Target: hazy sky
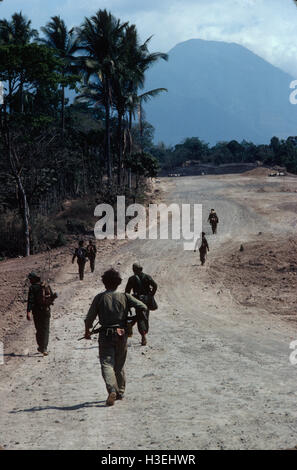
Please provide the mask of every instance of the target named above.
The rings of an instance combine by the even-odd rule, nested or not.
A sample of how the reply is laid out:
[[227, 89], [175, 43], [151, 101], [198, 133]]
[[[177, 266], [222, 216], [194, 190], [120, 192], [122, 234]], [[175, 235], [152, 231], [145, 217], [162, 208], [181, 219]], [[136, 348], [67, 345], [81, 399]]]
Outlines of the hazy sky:
[[106, 8], [123, 21], [128, 21], [137, 25], [140, 35], [143, 40], [152, 35], [151, 50], [167, 52], [177, 43], [189, 39], [196, 38], [236, 42], [248, 48], [273, 64], [292, 74], [297, 80], [297, 9], [292, 0], [76, 0], [4, 0], [0, 5], [0, 18], [7, 18], [16, 11], [21, 11], [32, 19], [33, 25], [37, 28], [46, 23], [52, 15], [61, 15], [69, 27], [80, 24], [85, 16], [93, 15], [98, 9]]

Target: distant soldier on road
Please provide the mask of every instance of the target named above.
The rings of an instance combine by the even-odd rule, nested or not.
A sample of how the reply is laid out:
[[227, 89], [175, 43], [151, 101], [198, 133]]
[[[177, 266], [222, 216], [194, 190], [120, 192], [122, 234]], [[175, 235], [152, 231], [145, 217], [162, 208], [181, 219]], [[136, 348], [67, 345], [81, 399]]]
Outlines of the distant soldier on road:
[[94, 243], [90, 239], [89, 244], [87, 247], [87, 254], [90, 261], [90, 264], [91, 272], [94, 272], [95, 266], [95, 262], [97, 251], [97, 249]]
[[219, 222], [218, 216], [217, 215], [214, 209], [211, 209], [211, 211], [208, 218], [208, 221], [210, 224], [211, 225], [213, 234], [216, 234], [217, 232], [217, 225]]
[[119, 273], [112, 268], [103, 274], [102, 281], [106, 289], [105, 292], [99, 293], [94, 299], [91, 305], [85, 320], [85, 339], [91, 339], [91, 334], [90, 330], [96, 317], [99, 317], [99, 322], [101, 326], [99, 330], [99, 356], [102, 374], [108, 393], [106, 404], [108, 406], [114, 405], [115, 400], [122, 399], [124, 395], [126, 382], [124, 368], [127, 352], [127, 329], [128, 313], [132, 307], [140, 311], [145, 311], [146, 307], [143, 303], [128, 294], [116, 292], [117, 287], [121, 284], [122, 280]]
[[32, 271], [28, 276], [31, 284], [28, 295], [27, 312], [27, 320], [31, 320], [30, 312], [32, 312], [36, 331], [36, 339], [38, 346], [38, 351], [45, 356], [49, 355], [47, 350], [49, 339], [50, 317], [51, 313], [50, 308], [58, 294], [53, 293], [50, 286], [42, 282], [40, 277]]
[[84, 276], [85, 265], [87, 261], [88, 256], [87, 251], [84, 247], [84, 241], [80, 239], [78, 248], [75, 249], [75, 252], [72, 259], [72, 265], [74, 262], [76, 257], [77, 259], [78, 266], [79, 272], [79, 276], [80, 280], [83, 280]]
[[133, 290], [133, 296], [140, 300], [147, 305], [148, 309], [145, 311], [136, 309], [136, 313], [138, 330], [141, 336], [141, 343], [144, 347], [147, 343], [146, 336], [149, 330], [149, 311], [157, 308], [157, 305], [154, 299], [154, 296], [157, 290], [157, 284], [152, 278], [152, 277], [142, 272], [143, 268], [138, 263], [134, 263], [132, 267], [134, 275], [129, 278], [126, 287], [125, 292], [129, 293]]
[[[209, 246], [204, 232], [202, 232], [202, 239], [201, 244], [199, 248], [200, 257], [201, 265], [203, 266], [205, 264], [207, 252], [209, 252]], [[197, 239], [196, 245], [194, 251], [195, 252], [197, 251], [197, 247], [199, 242], [199, 239]]]

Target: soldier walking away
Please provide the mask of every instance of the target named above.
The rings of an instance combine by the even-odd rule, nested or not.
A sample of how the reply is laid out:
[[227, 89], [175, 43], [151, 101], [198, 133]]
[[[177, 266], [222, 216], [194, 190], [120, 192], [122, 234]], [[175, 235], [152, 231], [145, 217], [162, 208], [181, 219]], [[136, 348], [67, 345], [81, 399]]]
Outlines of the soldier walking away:
[[80, 280], [84, 280], [84, 275], [85, 265], [87, 261], [88, 256], [87, 251], [84, 247], [84, 241], [80, 239], [78, 248], [75, 249], [75, 252], [72, 259], [72, 265], [74, 262], [76, 257], [77, 259], [78, 266], [79, 272], [79, 276]]
[[27, 320], [31, 320], [30, 312], [32, 312], [36, 331], [36, 339], [39, 352], [46, 356], [48, 355], [47, 348], [48, 347], [50, 323], [50, 314], [51, 316], [50, 308], [57, 296], [57, 294], [53, 293], [50, 286], [42, 282], [39, 276], [32, 271], [28, 276], [31, 284], [28, 295], [27, 312]]
[[116, 292], [117, 287], [121, 284], [122, 280], [119, 273], [113, 269], [110, 269], [102, 275], [102, 281], [106, 289], [104, 292], [98, 294], [93, 300], [85, 320], [85, 339], [91, 339], [91, 334], [90, 330], [96, 317], [99, 317], [99, 322], [101, 326], [99, 330], [99, 356], [102, 375], [105, 382], [108, 394], [106, 405], [110, 406], [114, 405], [115, 401], [123, 398], [125, 390], [126, 382], [124, 367], [127, 354], [127, 331], [128, 315], [132, 307], [142, 311], [146, 311], [146, 305], [128, 294]]
[[95, 266], [95, 260], [97, 252], [97, 249], [94, 243], [90, 239], [89, 244], [87, 247], [87, 254], [90, 261], [90, 264], [91, 272], [94, 272]]
[[208, 218], [208, 221], [210, 224], [211, 225], [213, 234], [216, 234], [217, 232], [217, 225], [219, 222], [218, 216], [217, 215], [214, 209], [211, 209], [211, 211]]
[[[204, 232], [202, 232], [202, 239], [201, 244], [199, 248], [200, 257], [201, 265], [203, 266], [205, 264], [207, 252], [209, 252], [209, 246]], [[199, 238], [196, 243], [196, 245], [194, 251], [195, 252], [197, 251], [197, 247], [199, 240]]]
[[[134, 323], [137, 321], [138, 330], [141, 336], [141, 345], [143, 346], [147, 345], [147, 340], [146, 336], [149, 330], [149, 311], [157, 308], [157, 305], [154, 299], [154, 296], [157, 290], [157, 284], [152, 278], [152, 277], [142, 272], [143, 268], [138, 263], [134, 263], [132, 267], [134, 275], [129, 278], [126, 287], [125, 292], [129, 293], [133, 290], [133, 296], [140, 300], [147, 305], [148, 309], [145, 311], [136, 309], [136, 320]], [[132, 336], [132, 331], [133, 325], [132, 323], [131, 328], [130, 336]], [[152, 306], [154, 303], [155, 307]]]

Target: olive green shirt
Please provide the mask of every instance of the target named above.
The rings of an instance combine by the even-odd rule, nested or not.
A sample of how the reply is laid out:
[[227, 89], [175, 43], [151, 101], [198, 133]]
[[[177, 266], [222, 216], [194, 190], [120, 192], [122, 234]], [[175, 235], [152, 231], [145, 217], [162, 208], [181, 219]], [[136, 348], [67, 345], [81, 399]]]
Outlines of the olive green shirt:
[[85, 320], [86, 327], [91, 328], [96, 317], [99, 316], [99, 323], [104, 327], [118, 326], [122, 328], [126, 326], [127, 316], [130, 309], [133, 308], [147, 310], [146, 305], [129, 294], [126, 294], [114, 291], [105, 291], [105, 292], [98, 294], [93, 300]]

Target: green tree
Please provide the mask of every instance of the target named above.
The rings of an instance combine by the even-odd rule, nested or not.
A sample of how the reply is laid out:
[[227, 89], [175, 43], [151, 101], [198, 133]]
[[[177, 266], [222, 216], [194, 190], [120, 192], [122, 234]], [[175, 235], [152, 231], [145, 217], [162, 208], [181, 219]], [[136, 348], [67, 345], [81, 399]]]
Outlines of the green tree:
[[39, 42], [44, 44], [53, 49], [56, 53], [57, 57], [61, 59], [63, 65], [61, 71], [61, 88], [62, 92], [61, 103], [61, 126], [64, 133], [65, 127], [65, 89], [67, 86], [74, 87], [79, 78], [77, 75], [78, 71], [78, 67], [75, 61], [75, 55], [74, 55], [78, 48], [78, 39], [73, 28], [69, 31], [64, 21], [58, 16], [53, 16], [45, 27], [41, 27], [41, 31], [45, 34], [45, 39], [41, 38]]
[[[31, 28], [31, 20], [29, 20], [21, 13], [14, 13], [10, 21], [5, 19], [0, 20], [0, 45], [7, 45], [24, 46], [29, 44], [30, 42], [38, 37], [38, 31]], [[20, 109], [23, 113], [24, 99], [24, 91], [23, 87], [24, 83], [24, 77], [21, 71], [18, 78], [19, 85], [18, 88], [18, 92], [20, 103]], [[13, 83], [12, 85], [13, 78], [8, 76], [7, 78], [9, 91], [8, 90], [10, 101], [13, 93]]]
[[[59, 66], [59, 63], [52, 53], [47, 47], [34, 44], [10, 44], [0, 46], [0, 80], [5, 82], [10, 78], [12, 87], [10, 93], [17, 93], [21, 88], [24, 92], [24, 88], [27, 93], [35, 93], [41, 87], [47, 87], [55, 89], [58, 83], [58, 77], [56, 71]], [[2, 106], [1, 127], [1, 135], [4, 148], [4, 155], [6, 156], [8, 164], [8, 170], [17, 185], [21, 207], [20, 207], [23, 220], [25, 247], [25, 254], [30, 255], [30, 213], [29, 206], [24, 178], [26, 177], [23, 166], [23, 161], [28, 155], [27, 151], [21, 150], [22, 142], [30, 138], [24, 130], [26, 126], [22, 125], [22, 131], [20, 131], [20, 124], [22, 119], [28, 122], [28, 116], [26, 115], [15, 113], [7, 115], [7, 104], [9, 103], [11, 111], [12, 96], [10, 95], [4, 99], [4, 105]], [[44, 119], [41, 123], [45, 124]], [[33, 118], [38, 120], [37, 116]]]
[[90, 83], [92, 79], [100, 83], [102, 90], [102, 100], [105, 110], [105, 137], [106, 141], [105, 146], [105, 154], [109, 184], [112, 184], [112, 167], [110, 147], [110, 115], [112, 100], [112, 78], [115, 72], [115, 65], [120, 59], [122, 50], [121, 45], [121, 41], [124, 29], [128, 23], [123, 23], [105, 10], [99, 10], [95, 15], [90, 18], [86, 18], [79, 31], [80, 47], [86, 55], [80, 57], [82, 68], [85, 72], [86, 84]]
[[[36, 93], [39, 87], [49, 87], [56, 89], [59, 82], [59, 73], [57, 72], [61, 66], [61, 64], [47, 47], [33, 43], [24, 45], [0, 45], [0, 80], [9, 83], [9, 90], [6, 99], [6, 105], [12, 106], [14, 96], [18, 96], [25, 93]], [[22, 113], [24, 111], [22, 102], [22, 106], [18, 108]]]
[[[132, 119], [137, 113], [139, 122], [140, 146], [143, 152], [144, 147], [143, 136], [143, 122], [144, 118], [143, 103], [158, 95], [162, 92], [168, 90], [164, 88], [160, 88], [143, 93], [139, 92], [144, 88], [145, 82], [145, 75], [147, 71], [153, 64], [161, 59], [168, 60], [168, 54], [157, 52], [150, 53], [148, 47], [151, 37], [150, 37], [142, 44], [140, 43], [135, 25], [132, 25], [126, 28], [126, 43], [125, 68], [129, 70], [131, 79], [129, 88], [127, 90], [127, 95], [128, 105], [127, 109], [128, 115], [128, 128], [127, 130], [130, 142], [131, 142], [129, 155], [132, 151], [132, 136], [131, 132], [132, 126]], [[131, 176], [129, 170], [129, 186], [131, 186]]]

